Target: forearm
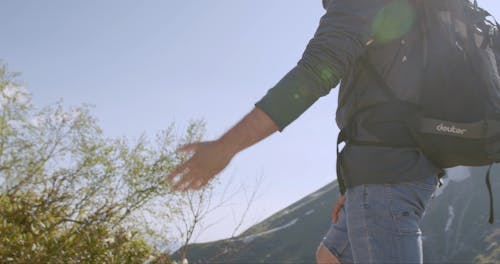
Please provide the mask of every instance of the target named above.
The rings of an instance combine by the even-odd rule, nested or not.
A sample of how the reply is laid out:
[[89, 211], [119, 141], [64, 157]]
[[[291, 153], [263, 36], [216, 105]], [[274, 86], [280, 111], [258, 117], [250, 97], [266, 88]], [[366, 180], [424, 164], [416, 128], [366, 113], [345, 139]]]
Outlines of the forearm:
[[332, 71], [328, 71], [328, 74], [324, 74], [325, 79], [320, 77], [304, 63], [300, 63], [287, 74], [271, 89], [267, 93], [261, 100], [256, 103], [256, 106], [263, 110], [271, 118], [281, 131], [295, 120], [315, 102], [321, 97], [325, 95], [330, 91], [331, 87], [335, 86], [338, 81], [338, 77]]
[[244, 149], [255, 144], [256, 143], [276, 132], [279, 128], [267, 114], [257, 107], [256, 107], [232, 128], [217, 140], [230, 155], [234, 155]]

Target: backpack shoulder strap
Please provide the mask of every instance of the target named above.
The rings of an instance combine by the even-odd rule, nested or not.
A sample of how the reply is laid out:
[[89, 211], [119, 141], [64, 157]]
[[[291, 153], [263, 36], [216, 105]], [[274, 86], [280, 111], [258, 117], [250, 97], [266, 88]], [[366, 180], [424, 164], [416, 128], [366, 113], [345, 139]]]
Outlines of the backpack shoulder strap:
[[377, 70], [374, 65], [373, 65], [369, 59], [363, 56], [359, 58], [360, 65], [366, 69], [367, 71], [374, 79], [386, 95], [391, 100], [399, 100], [395, 93], [394, 92], [390, 87], [386, 81]]
[[428, 60], [428, 48], [429, 48], [427, 36], [428, 26], [428, 14], [427, 5], [425, 4], [426, 0], [415, 0], [415, 4], [417, 11], [417, 20], [419, 27], [420, 34], [422, 41], [422, 49], [423, 67], [425, 68], [427, 64]]

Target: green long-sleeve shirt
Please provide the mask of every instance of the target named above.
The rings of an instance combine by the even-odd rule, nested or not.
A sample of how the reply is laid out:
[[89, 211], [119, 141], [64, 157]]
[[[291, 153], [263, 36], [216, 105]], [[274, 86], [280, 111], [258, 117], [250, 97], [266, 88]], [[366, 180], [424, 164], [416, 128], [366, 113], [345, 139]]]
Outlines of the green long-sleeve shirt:
[[341, 79], [356, 60], [366, 49], [366, 43], [372, 38], [372, 24], [377, 14], [390, 0], [331, 0], [327, 7], [327, 12], [321, 19], [318, 29], [306, 48], [301, 59], [296, 66], [277, 83], [256, 105], [270, 116], [271, 118], [282, 130], [297, 118], [319, 98], [328, 94], [330, 90], [338, 84]]
[[[372, 39], [379, 43], [388, 42], [402, 36], [412, 27], [413, 15], [407, 0], [330, 0], [326, 8], [327, 12], [321, 19], [318, 29], [306, 48], [301, 59], [296, 66], [281, 79], [256, 105], [268, 115], [278, 126], [281, 131], [296, 119], [321, 97], [327, 95], [330, 91], [334, 87], [349, 74], [351, 78], [365, 78], [357, 81], [358, 85], [364, 85], [365, 90], [373, 89], [376, 85], [364, 76], [352, 76], [352, 70], [358, 58], [364, 54], [367, 49], [367, 45]], [[393, 183], [415, 179], [437, 174], [442, 171], [437, 168], [416, 148], [396, 148], [365, 146], [349, 146], [342, 156], [344, 175], [336, 175], [341, 186], [344, 180], [347, 187], [368, 183]], [[416, 83], [417, 75], [409, 75], [398, 73], [400, 81], [410, 83]], [[344, 116], [350, 116], [349, 110], [337, 110]], [[344, 105], [342, 95], [339, 101], [339, 108]], [[374, 61], [380, 65], [390, 61]], [[343, 89], [354, 89], [349, 85], [344, 85]], [[409, 89], [414, 88], [409, 85], [404, 85]], [[340, 90], [341, 94], [350, 92]], [[394, 54], [388, 54], [393, 58]]]

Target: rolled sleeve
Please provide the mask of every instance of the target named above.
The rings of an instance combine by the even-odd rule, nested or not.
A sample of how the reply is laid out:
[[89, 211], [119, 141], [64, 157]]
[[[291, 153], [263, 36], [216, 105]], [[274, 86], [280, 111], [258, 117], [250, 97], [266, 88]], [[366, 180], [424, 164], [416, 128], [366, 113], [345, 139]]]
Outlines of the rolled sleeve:
[[371, 39], [372, 31], [372, 24], [375, 16], [390, 0], [330, 0], [326, 13], [321, 19], [318, 29], [304, 51], [302, 58], [295, 67], [280, 80], [256, 105], [267, 114], [274, 121], [281, 131], [296, 119], [321, 97], [327, 95], [339, 82], [358, 57], [365, 51], [367, 42]]

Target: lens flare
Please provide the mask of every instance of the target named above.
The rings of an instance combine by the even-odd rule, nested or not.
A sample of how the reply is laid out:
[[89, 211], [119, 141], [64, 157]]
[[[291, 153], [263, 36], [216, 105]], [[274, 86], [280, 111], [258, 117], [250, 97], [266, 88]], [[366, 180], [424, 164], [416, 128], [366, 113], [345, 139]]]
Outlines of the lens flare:
[[376, 15], [372, 25], [372, 34], [374, 39], [379, 43], [386, 43], [399, 38], [410, 31], [415, 21], [415, 10], [409, 3], [407, 0], [398, 0], [392, 2], [381, 10]]

